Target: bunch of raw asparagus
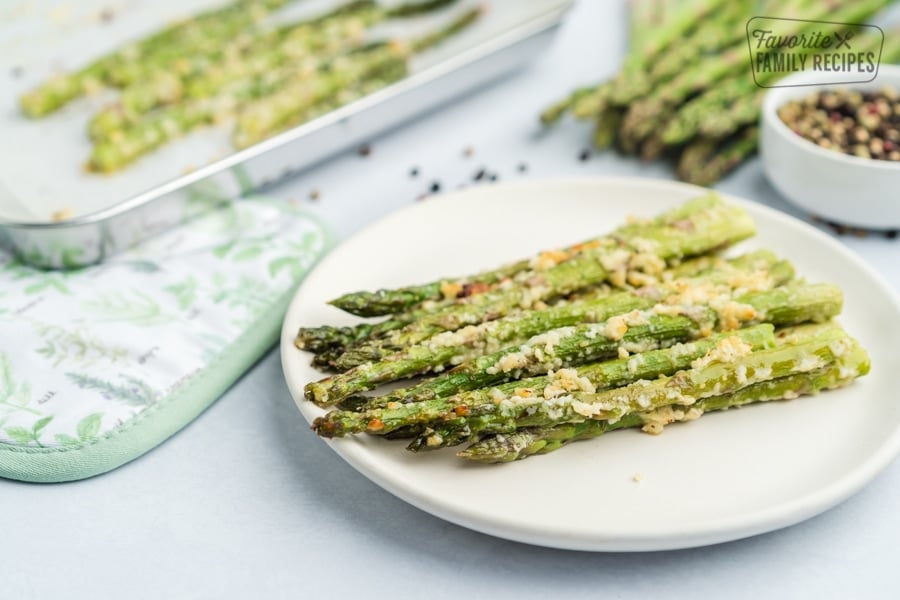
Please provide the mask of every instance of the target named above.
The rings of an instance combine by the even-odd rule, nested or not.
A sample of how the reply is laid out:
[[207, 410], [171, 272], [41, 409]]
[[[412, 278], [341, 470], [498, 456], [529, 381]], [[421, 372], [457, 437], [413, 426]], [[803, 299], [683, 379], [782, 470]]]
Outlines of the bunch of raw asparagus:
[[[697, 418], [705, 412], [800, 395], [845, 385], [869, 369], [867, 353], [831, 319], [842, 310], [842, 293], [835, 285], [798, 280], [790, 263], [765, 249], [723, 259], [722, 250], [754, 234], [754, 223], [744, 210], [707, 194], [651, 219], [632, 221], [609, 234], [474, 275], [396, 289], [350, 293], [330, 302], [336, 307], [362, 317], [389, 315], [386, 319], [347, 327], [324, 326], [300, 329], [295, 345], [314, 354], [313, 364], [339, 372], [305, 387], [306, 398], [322, 407], [338, 406], [314, 421], [313, 428], [325, 438], [366, 432], [390, 438], [410, 438], [408, 449], [418, 451], [471, 443], [459, 456], [483, 462], [505, 462], [554, 450], [570, 442], [631, 426], [656, 434], [668, 423]], [[429, 374], [404, 388], [372, 396], [362, 394], [382, 384]]]
[[[630, 50], [619, 73], [606, 82], [581, 88], [543, 111], [541, 121], [548, 126], [570, 112], [577, 118], [594, 122], [593, 143], [599, 150], [614, 146], [622, 152], [648, 160], [672, 158], [679, 179], [706, 186], [720, 179], [757, 150], [757, 124], [766, 88], [788, 73], [768, 72], [752, 73], [746, 26], [751, 17], [762, 15], [785, 19], [778, 35], [798, 35], [815, 30], [817, 20], [844, 23], [867, 23], [892, 0], [838, 0], [826, 3], [795, 0], [780, 2], [749, 0], [632, 0]], [[885, 33], [883, 49], [881, 36], [865, 32], [854, 37], [852, 52], [874, 52], [884, 63], [900, 61], [900, 30]], [[790, 49], [791, 54], [816, 51]]]
[[457, 0], [413, 0], [408, 4], [386, 6], [373, 0], [350, 0], [323, 15], [286, 24], [277, 24], [278, 10], [293, 0], [239, 0], [172, 26], [99, 59], [77, 71], [52, 78], [20, 98], [24, 114], [36, 118], [48, 115], [76, 98], [107, 87], [121, 90], [117, 101], [96, 113], [88, 124], [88, 134], [94, 145], [86, 167], [92, 171], [112, 172], [200, 126], [236, 120], [232, 138], [236, 148], [246, 147], [361, 97], [406, 76], [409, 56], [434, 46], [474, 21], [482, 9], [471, 5], [453, 13], [451, 21], [414, 39], [375, 39], [368, 29], [391, 19], [405, 18], [441, 9]]

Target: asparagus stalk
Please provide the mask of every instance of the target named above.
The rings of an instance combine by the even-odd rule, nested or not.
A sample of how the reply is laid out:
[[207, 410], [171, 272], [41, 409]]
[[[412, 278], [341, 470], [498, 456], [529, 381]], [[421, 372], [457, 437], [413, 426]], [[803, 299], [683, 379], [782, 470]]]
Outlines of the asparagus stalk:
[[[480, 405], [515, 396], [549, 398], [570, 391], [581, 385], [592, 386], [595, 390], [619, 387], [641, 379], [651, 379], [663, 374], [670, 374], [689, 367], [692, 361], [703, 356], [721, 340], [734, 335], [755, 348], [774, 347], [773, 325], [762, 324], [735, 331], [718, 333], [687, 343], [678, 343], [663, 349], [646, 351], [629, 357], [583, 365], [573, 369], [562, 370], [544, 375], [531, 377], [493, 386], [458, 392], [454, 394], [440, 397], [422, 398], [413, 403], [437, 413], [447, 414], [458, 406], [473, 409]], [[358, 395], [353, 402], [342, 403], [339, 408], [359, 412], [398, 407], [409, 397], [402, 393], [368, 398]]]
[[[521, 346], [515, 346], [477, 357], [442, 376], [428, 381], [431, 389], [437, 389], [442, 396], [462, 390], [478, 388], [513, 379], [526, 374], [539, 374], [558, 365], [566, 365], [610, 356], [616, 353], [621, 343], [634, 345], [642, 343], [652, 348], [667, 340], [679, 340], [698, 335], [702, 326], [691, 318], [661, 315], [647, 318], [647, 324], [633, 326], [620, 338], [616, 339], [606, 334], [605, 323], [555, 329], [531, 339]], [[321, 406], [331, 405], [353, 394], [372, 389], [383, 383], [409, 377], [429, 369], [436, 356], [445, 363], [454, 357], [454, 348], [437, 349], [423, 352], [428, 355], [424, 365], [415, 358], [388, 360], [365, 364], [346, 372], [306, 385], [306, 397]], [[635, 319], [643, 318], [641, 311], [636, 311]]]
[[[484, 13], [484, 7], [479, 5], [464, 12], [456, 18], [452, 20], [445, 26], [424, 35], [413, 40], [411, 44], [413, 53], [420, 53], [436, 46], [463, 30], [475, 22]], [[431, 5], [438, 5], [442, 4], [441, 0], [432, 0]]]
[[718, 147], [715, 152], [715, 156], [708, 161], [694, 169], [689, 169], [687, 165], [679, 168], [679, 172], [683, 180], [700, 185], [708, 185], [720, 179], [726, 174], [739, 165], [745, 159], [756, 151], [758, 140], [758, 129], [755, 125], [746, 128], [739, 132], [735, 138]]
[[743, 211], [724, 207], [696, 215], [690, 220], [691, 226], [666, 227], [646, 231], [642, 236], [630, 238], [631, 243], [636, 244], [642, 240], [652, 240], [649, 245], [655, 248], [654, 253], [636, 252], [633, 247], [620, 247], [613, 250], [603, 247], [586, 250], [576, 257], [536, 274], [525, 281], [512, 282], [507, 285], [447, 307], [391, 333], [378, 343], [375, 349], [366, 344], [362, 345], [364, 352], [379, 352], [389, 348], [400, 349], [422, 342], [442, 332], [455, 330], [500, 318], [520, 309], [539, 308], [546, 302], [565, 296], [585, 287], [609, 281], [618, 287], [641, 281], [645, 282], [661, 275], [667, 261], [678, 260], [684, 255], [701, 254], [752, 234], [752, 222]]
[[269, 71], [283, 69], [285, 65], [308, 62], [314, 55], [321, 61], [360, 46], [363, 42], [361, 34], [366, 27], [387, 16], [387, 12], [379, 9], [371, 0], [357, 0], [314, 20], [295, 23], [269, 31], [247, 33], [224, 45], [217, 45], [212, 52], [179, 57], [174, 64], [154, 64], [145, 66], [147, 72], [134, 84], [123, 89], [118, 101], [97, 113], [89, 123], [88, 130], [92, 139], [99, 140], [124, 127], [140, 120], [143, 114], [155, 108], [184, 99], [211, 98], [230, 85], [253, 79]]
[[137, 122], [146, 111], [183, 99], [211, 98], [230, 85], [259, 76], [269, 71], [282, 69], [287, 65], [308, 62], [312, 59], [323, 62], [358, 48], [365, 44], [365, 29], [389, 18], [411, 16], [439, 9], [457, 0], [435, 0], [402, 5], [391, 8], [382, 6], [370, 0], [355, 0], [314, 19], [293, 23], [271, 30], [246, 32], [224, 46], [216, 43], [208, 53], [202, 52], [189, 56], [178, 56], [172, 65], [162, 60], [145, 66], [146, 73], [136, 79], [136, 83], [125, 88], [116, 103], [99, 112], [89, 124], [89, 133], [93, 140], [101, 139], [129, 124]]
[[361, 366], [369, 361], [384, 359], [399, 378], [434, 370], [442, 370], [447, 367], [549, 330], [578, 324], [604, 321], [613, 316], [635, 310], [647, 310], [664, 298], [681, 293], [687, 285], [715, 285], [730, 293], [739, 288], [746, 290], [747, 282], [756, 290], [767, 290], [793, 278], [793, 267], [785, 261], [781, 261], [772, 253], [763, 251], [735, 259], [719, 271], [690, 280], [679, 280], [645, 286], [633, 292], [621, 292], [610, 295], [605, 289], [591, 294], [586, 298], [562, 303], [545, 309], [526, 312], [436, 335], [425, 342], [386, 356], [368, 351], [371, 346], [363, 346], [363, 352], [351, 350], [336, 360], [334, 366], [341, 371]]
[[405, 62], [408, 55], [408, 48], [398, 44], [394, 44], [357, 57], [350, 56], [337, 58], [326, 73], [319, 77], [299, 78], [275, 93], [243, 107], [238, 116], [232, 139], [236, 147], [243, 148], [265, 139], [281, 129], [292, 116], [307, 110], [312, 106], [327, 99], [362, 78], [377, 76], [378, 72], [395, 65], [400, 61]]
[[654, 60], [675, 43], [683, 39], [710, 15], [718, 12], [723, 4], [720, 0], [707, 2], [693, 2], [679, 11], [663, 27], [650, 36], [642, 46], [630, 53], [621, 71], [614, 80], [609, 100], [616, 106], [625, 107], [650, 89], [650, 82], [645, 69], [647, 65], [652, 64]]
[[334, 306], [357, 316], [368, 317], [396, 313], [422, 302], [447, 298], [464, 298], [491, 290], [490, 286], [526, 272], [542, 264], [568, 260], [586, 250], [598, 247], [602, 241], [620, 236], [635, 234], [649, 228], [660, 227], [668, 223], [679, 223], [702, 211], [718, 206], [720, 202], [715, 195], [706, 195], [691, 200], [654, 218], [647, 223], [630, 224], [619, 228], [607, 236], [584, 241], [564, 249], [544, 251], [532, 258], [518, 261], [492, 270], [452, 279], [443, 279], [423, 284], [392, 289], [383, 289], [372, 292], [364, 291], [349, 293], [329, 302]]
[[[826, 283], [810, 286], [791, 285], [759, 294], [753, 293], [744, 295], [740, 300], [753, 308], [757, 313], [757, 318], [743, 323], [744, 325], [764, 321], [785, 326], [812, 321], [818, 322], [839, 314], [842, 302], [840, 290]], [[496, 361], [503, 360], [503, 352], [490, 357], [483, 357], [468, 365], [464, 365], [440, 376], [409, 388], [404, 388], [361, 402], [358, 396], [348, 403], [351, 410], [358, 410], [370, 407], [378, 408], [398, 403], [418, 402], [455, 395], [463, 391], [494, 385], [498, 382], [518, 377], [522, 373], [514, 373], [512, 378], [503, 372], [500, 377], [488, 377], [497, 373], [479, 373], [478, 360], [481, 368], [487, 369]], [[575, 350], [576, 358], [565, 364], [573, 364], [589, 361]], [[569, 350], [564, 348], [563, 358], [569, 360], [566, 354]], [[730, 322], [731, 328], [741, 324]], [[506, 354], [518, 348], [506, 349]], [[548, 364], [547, 369], [559, 368]], [[602, 356], [602, 350], [595, 355]]]
[[428, 307], [422, 309], [398, 314], [378, 323], [360, 323], [356, 325], [343, 327], [323, 326], [308, 328], [300, 328], [294, 342], [295, 346], [299, 349], [317, 353], [337, 348], [346, 349], [362, 341], [379, 338], [382, 334], [401, 327], [429, 313]]
[[554, 451], [574, 441], [592, 439], [616, 429], [651, 426], [654, 431], [665, 424], [688, 420], [700, 414], [740, 407], [748, 404], [790, 399], [804, 395], [813, 395], [822, 391], [847, 386], [857, 377], [865, 375], [870, 367], [865, 354], [856, 347], [850, 356], [832, 365], [806, 373], [799, 373], [772, 380], [752, 384], [729, 394], [722, 394], [699, 400], [689, 409], [665, 407], [653, 411], [632, 413], [615, 422], [599, 420], [592, 420], [549, 427], [532, 427], [519, 429], [509, 434], [497, 434], [483, 438], [457, 454], [461, 458], [489, 463], [509, 462]]
[[[758, 88], [737, 98], [727, 106], [714, 110], [708, 111], [708, 116], [699, 123], [699, 135], [706, 137], [722, 139], [737, 131], [746, 125], [754, 124], [758, 121], [766, 88]], [[900, 59], [900, 42], [894, 41], [889, 44], [886, 37], [881, 56], [882, 63], [891, 63]], [[881, 46], [881, 40], [873, 36], [859, 36], [863, 39], [857, 40], [854, 48], [856, 52], [865, 52], [872, 51], [877, 53]], [[769, 77], [763, 77], [765, 83], [771, 82]]]
[[[763, 250], [743, 255], [727, 261], [720, 258], [704, 257], [690, 261], [672, 270], [673, 275], [677, 274], [681, 278], [693, 277], [697, 285], [723, 285], [735, 288], [765, 290], [787, 283], [793, 276], [794, 271], [789, 262], [780, 260], [771, 252]], [[689, 283], [678, 281], [674, 276], [661, 285], [644, 287], [631, 300], [627, 300], [630, 294], [618, 294], [604, 302], [594, 302], [608, 312], [623, 307], [623, 298], [632, 303], [632, 308], [648, 305], [640, 303], [651, 297], [658, 300], [678, 287]], [[341, 401], [341, 408], [361, 409], [379, 407], [395, 401], [403, 402], [412, 401], [414, 394], [408, 389], [401, 389], [379, 397], [354, 396]], [[519, 317], [504, 319], [508, 324], [500, 322], [489, 322], [493, 332], [518, 322]], [[396, 360], [399, 355], [395, 355], [389, 360]], [[834, 310], [826, 307], [822, 312]], [[482, 339], [472, 335], [475, 340]], [[423, 352], [419, 348], [416, 353]]]
[[[368, 340], [377, 340], [389, 332], [404, 326], [441, 307], [449, 305], [452, 301], [447, 299], [439, 301], [426, 301], [421, 307], [393, 315], [389, 318], [377, 323], [362, 323], [347, 327], [322, 326], [309, 328], [300, 328], [294, 343], [298, 349], [310, 351], [314, 353], [331, 353], [331, 357], [321, 361], [314, 360], [314, 364], [329, 366], [343, 353]], [[690, 259], [662, 274], [665, 281], [678, 278], [694, 277], [711, 273], [714, 269], [727, 270], [731, 269], [758, 270], [774, 266], [772, 273], [778, 285], [787, 281], [793, 275], [789, 263], [780, 260], [770, 251], [761, 250], [740, 256], [734, 259], [728, 260], [712, 255], [706, 255]], [[584, 294], [570, 296], [567, 301], [585, 300]], [[368, 359], [383, 357], [383, 353], [373, 352]], [[599, 290], [587, 289], [588, 297], [596, 294]]]
[[[693, 362], [691, 368], [652, 380], [640, 380], [621, 388], [593, 392], [576, 391], [546, 399], [514, 397], [491, 405], [484, 405], [455, 420], [463, 424], [454, 430], [446, 426], [455, 422], [453, 418], [437, 425], [439, 431], [427, 431], [410, 445], [413, 450], [431, 449], [461, 443], [481, 434], [510, 434], [523, 427], [538, 427], [551, 428], [558, 425], [592, 420], [614, 423], [635, 414], [644, 415], [645, 430], [657, 434], [665, 423], [652, 423], [648, 414], [662, 409], [665, 414], [677, 409], [697, 419], [702, 413], [695, 405], [704, 398], [733, 393], [751, 385], [801, 373], [807, 373], [836, 364], [846, 355], [855, 365], [868, 363], [868, 358], [858, 344], [837, 326], [829, 325], [824, 327], [814, 327], [793, 343], [755, 351], [747, 344], [735, 337], [724, 339], [706, 356]], [[856, 376], [857, 368], [845, 369], [846, 376]], [[450, 431], [448, 436], [441, 435], [441, 431]]]
[[[709, 138], [723, 138], [733, 133], [743, 126], [757, 121], [765, 88], [760, 88], [748, 79], [730, 80], [700, 95], [686, 103], [667, 124], [662, 137], [667, 145], [675, 145], [686, 141], [698, 135]], [[900, 43], [893, 38], [887, 36], [881, 56], [882, 62], [893, 62], [900, 59]], [[854, 47], [857, 52], [878, 51], [881, 46], [881, 40], [871, 36], [860, 36], [855, 40]], [[773, 83], [777, 74], [759, 74], [760, 83], [765, 85]]]
[[672, 45], [667, 52], [649, 66], [647, 73], [651, 88], [677, 75], [686, 65], [701, 60], [706, 56], [744, 40], [746, 33], [745, 24], [752, 12], [753, 2], [746, 0], [730, 2], [704, 22], [692, 36]]
[[435, 45], [473, 23], [482, 12], [480, 7], [462, 13], [448, 24], [407, 43], [398, 40], [387, 45], [381, 52], [387, 54], [389, 61], [386, 66], [379, 66], [373, 71], [355, 61], [352, 55], [336, 58], [328, 76], [307, 82], [300, 81], [245, 107], [238, 116], [232, 140], [237, 148], [247, 147], [271, 136], [295, 121], [298, 115], [308, 118], [310, 108], [352, 86], [361, 79], [374, 78], [377, 82], [379, 73], [388, 70], [392, 76], [381, 81], [382, 86], [397, 79], [398, 60], [405, 61], [411, 53], [421, 52]]
[[[546, 126], [555, 123], [564, 116], [570, 110], [576, 118], [592, 118], [602, 110], [605, 104], [611, 88], [609, 83], [586, 86], [577, 89], [568, 96], [546, 108], [540, 115], [541, 123]], [[648, 34], [663, 23], [666, 17], [667, 7], [671, 13], [671, 2], [666, 2], [651, 0], [632, 0], [630, 4], [630, 37], [629, 42], [630, 48], [634, 50], [642, 45]]]
[[678, 159], [676, 167], [676, 173], [679, 179], [683, 180], [688, 180], [693, 177], [693, 174], [702, 170], [705, 166], [712, 158], [721, 140], [705, 138], [696, 138], [684, 147]]
[[307, 106], [320, 102], [325, 94], [333, 94], [336, 88], [371, 76], [404, 60], [387, 47], [379, 47], [320, 74], [313, 74], [314, 64], [306, 71], [298, 71], [293, 68], [287, 73], [267, 73], [246, 81], [240, 81], [235, 89], [217, 97], [188, 102], [155, 113], [148, 119], [96, 143], [87, 167], [93, 171], [110, 172], [121, 168], [167, 142], [200, 126], [214, 123], [226, 119], [236, 111], [241, 102], [265, 95], [283, 86], [286, 80], [297, 82], [290, 89], [305, 90], [306, 94], [292, 100], [294, 107], [304, 102]]
[[608, 101], [610, 92], [612, 88], [611, 83], [607, 82], [594, 87], [593, 92], [585, 95], [579, 98], [572, 104], [571, 109], [572, 115], [577, 119], [599, 119], [603, 112], [607, 109], [611, 109], [616, 112], [621, 112], [615, 107], [611, 107]]
[[596, 149], [606, 149], [614, 144], [616, 133], [620, 126], [623, 114], [622, 110], [608, 105], [597, 114], [595, 127], [592, 138], [593, 144]]
[[568, 96], [560, 100], [549, 106], [540, 113], [540, 120], [543, 125], [551, 125], [557, 122], [568, 112], [584, 98], [595, 95], [598, 90], [598, 86], [585, 86], [576, 89]]
[[[613, 317], [605, 322], [555, 329], [529, 339], [525, 344], [509, 347], [474, 359], [402, 393], [410, 401], [447, 396], [463, 391], [499, 384], [507, 381], [614, 356], [622, 349], [629, 351], [647, 351], [666, 344], [702, 337], [715, 329], [728, 330], [763, 322], [790, 324], [829, 318], [840, 311], [841, 295], [838, 287], [823, 285], [794, 285], [762, 292], [750, 292], [735, 299], [724, 293], [715, 294], [708, 304], [693, 304], [698, 291], [689, 288], [646, 311], [637, 310]], [[306, 398], [322, 406], [333, 404], [353, 394], [376, 388], [379, 384], [398, 379], [398, 372], [410, 365], [387, 360], [364, 365], [341, 374], [306, 385]], [[709, 291], [698, 293], [709, 296]]]
[[674, 108], [681, 104], [690, 95], [701, 91], [709, 87], [724, 76], [734, 71], [742, 62], [747, 60], [746, 48], [735, 47], [724, 52], [717, 58], [699, 63], [695, 68], [688, 69], [671, 81], [657, 89], [650, 95], [635, 102], [630, 106], [623, 119], [620, 135], [625, 142], [623, 146], [629, 153], [634, 153], [641, 142], [653, 133], [662, 129], [674, 113]]
[[760, 90], [754, 83], [748, 80], [735, 80], [726, 82], [701, 94], [684, 104], [668, 122], [663, 130], [663, 141], [668, 145], [674, 145], [689, 141], [697, 135], [705, 119], [713, 117], [727, 105], [737, 99], [750, 95], [754, 95]]
[[272, 134], [279, 133], [324, 115], [371, 94], [389, 85], [402, 79], [408, 75], [408, 69], [405, 61], [398, 61], [378, 71], [375, 76], [364, 79], [339, 90], [336, 94], [310, 106], [305, 110], [290, 115]]
[[213, 35], [219, 39], [228, 39], [231, 35], [284, 4], [284, 0], [243, 0], [198, 15], [189, 20], [177, 23], [118, 51], [100, 58], [76, 72], [55, 76], [21, 97], [20, 102], [23, 113], [32, 118], [42, 117], [57, 110], [75, 98], [99, 88], [102, 84], [116, 78], [117, 73], [124, 70], [151, 55], [164, 49], [171, 53], [184, 53], [199, 38], [206, 38]]
[[719, 139], [725, 138], [746, 125], [757, 123], [764, 93], [760, 91], [752, 95], [744, 96], [733, 103], [725, 110], [712, 114], [700, 125], [700, 135], [707, 137]]
[[[681, 72], [678, 76], [654, 90], [650, 95], [631, 105], [625, 117], [620, 134], [625, 142], [624, 146], [633, 152], [641, 142], [664, 125], [674, 112], [673, 108], [679, 106], [691, 95], [699, 93], [726, 78], [749, 59], [745, 43], [737, 43], [732, 47], [717, 54], [715, 58], [703, 61]], [[835, 11], [830, 11], [827, 7], [816, 5], [806, 15], [805, 19], [827, 18], [844, 22], [856, 22], [867, 17], [881, 9], [890, 0], [862, 0], [861, 2], [844, 4]], [[807, 20], [797, 20], [788, 35], [799, 35], [815, 27], [815, 23]], [[801, 49], [795, 51], [810, 53], [815, 49]]]
[[[436, 392], [437, 400], [402, 403], [390, 403], [386, 407], [360, 411], [333, 410], [313, 422], [313, 428], [322, 437], [338, 437], [366, 431], [379, 434], [388, 433], [397, 428], [429, 424], [436, 421], [445, 421], [449, 409], [454, 415], [466, 416], [471, 407], [448, 401], [444, 398], [459, 392], [500, 384], [518, 376], [535, 375], [566, 366], [565, 356], [578, 352], [588, 361], [614, 357], [621, 343], [635, 349], [654, 350], [664, 341], [673, 342], [690, 337], [692, 332], [703, 326], [688, 318], [656, 315], [648, 325], [635, 325], [619, 339], [613, 339], [597, 328], [569, 328], [552, 332], [531, 340], [526, 344], [479, 358], [462, 368], [458, 367], [446, 375], [430, 381], [444, 384]], [[580, 348], [580, 342], [591, 340], [590, 347]], [[533, 349], [537, 345], [540, 359], [534, 356]], [[527, 357], [523, 349], [533, 351]], [[591, 339], [584, 334], [591, 332]]]
[[[695, 256], [730, 244], [753, 234], [753, 223], [743, 210], [724, 204], [720, 204], [671, 225], [647, 228], [639, 235], [622, 236], [618, 242], [608, 240], [601, 246], [585, 250], [574, 257], [545, 270], [525, 274], [529, 276], [500, 286], [495, 290], [469, 298], [426, 317], [390, 334], [381, 344], [386, 347], [403, 348], [423, 341], [441, 332], [454, 330], [503, 317], [514, 310], [541, 307], [544, 303], [592, 285], [608, 281], [619, 288], [636, 279], [646, 280], [662, 274], [667, 261], [679, 260], [685, 256]], [[643, 247], [647, 252], [636, 251], [637, 246]]]

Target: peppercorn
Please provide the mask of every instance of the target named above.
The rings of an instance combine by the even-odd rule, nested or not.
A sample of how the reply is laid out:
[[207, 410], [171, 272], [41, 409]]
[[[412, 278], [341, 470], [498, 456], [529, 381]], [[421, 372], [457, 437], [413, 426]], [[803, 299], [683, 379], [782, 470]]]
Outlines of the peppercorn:
[[892, 88], [885, 88], [878, 92], [862, 92], [855, 90], [834, 90], [812, 92], [801, 99], [789, 102], [778, 109], [777, 114], [792, 131], [823, 148], [834, 150], [862, 158], [884, 160], [900, 160], [900, 94]]

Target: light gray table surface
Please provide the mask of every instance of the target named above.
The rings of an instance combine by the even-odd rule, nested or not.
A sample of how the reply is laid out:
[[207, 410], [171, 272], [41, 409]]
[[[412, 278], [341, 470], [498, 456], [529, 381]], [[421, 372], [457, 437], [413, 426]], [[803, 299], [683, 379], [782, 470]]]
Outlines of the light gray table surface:
[[[58, 485], [32, 485], [0, 480], [0, 598], [256, 598], [425, 597], [430, 598], [492, 597], [719, 598], [898, 598], [895, 554], [900, 538], [900, 465], [895, 463], [856, 496], [823, 515], [781, 531], [707, 548], [643, 554], [589, 554], [532, 547], [485, 536], [442, 521], [399, 501], [357, 473], [311, 433], [289, 395], [282, 377], [278, 350], [272, 350], [201, 417], [159, 448], [114, 472], [87, 481]], [[588, 145], [588, 129], [572, 122], [542, 135], [534, 120], [539, 109], [566, 89], [615, 72], [625, 44], [623, 3], [582, 0], [573, 10], [552, 49], [531, 68], [373, 142], [370, 156], [347, 153], [269, 191], [273, 195], [297, 199], [325, 218], [343, 238], [385, 214], [409, 205], [436, 180], [446, 192], [466, 182], [483, 166], [501, 180], [611, 174], [671, 178], [668, 167], [642, 164], [607, 152], [579, 162], [578, 151]], [[722, 182], [718, 188], [795, 214], [766, 181], [756, 159]], [[841, 238], [900, 290], [900, 240]], [[320, 193], [317, 202], [307, 200], [313, 189]]]

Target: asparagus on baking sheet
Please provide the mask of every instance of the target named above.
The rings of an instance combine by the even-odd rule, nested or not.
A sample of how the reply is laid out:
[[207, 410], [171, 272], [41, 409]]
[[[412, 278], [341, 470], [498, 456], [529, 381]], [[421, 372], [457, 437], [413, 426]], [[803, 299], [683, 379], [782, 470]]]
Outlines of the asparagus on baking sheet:
[[116, 72], [146, 60], [156, 52], [189, 51], [196, 45], [198, 39], [204, 40], [212, 36], [218, 39], [228, 39], [236, 32], [259, 20], [272, 11], [284, 5], [284, 0], [243, 0], [195, 16], [189, 20], [178, 22], [135, 43], [126, 46], [115, 52], [100, 58], [77, 71], [53, 77], [21, 98], [21, 106], [24, 113], [31, 117], [42, 117], [57, 110], [72, 100], [109, 82]]
[[[88, 163], [88, 169], [101, 172], [114, 172], [164, 144], [200, 126], [213, 124], [238, 116], [233, 138], [236, 147], [243, 147], [269, 137], [300, 117], [306, 119], [336, 108], [340, 104], [355, 99], [360, 91], [371, 92], [406, 75], [406, 62], [412, 50], [421, 51], [471, 23], [480, 13], [480, 9], [471, 9], [454, 18], [449, 24], [408, 43], [398, 41], [373, 43], [349, 53], [310, 52], [271, 71], [265, 63], [260, 69], [237, 68], [237, 73], [221, 76], [222, 89], [209, 84], [213, 95], [196, 94], [182, 102], [153, 111], [134, 122], [125, 121], [124, 127], [116, 128], [118, 118], [109, 113], [93, 124], [102, 135], [95, 145]], [[431, 8], [445, 4], [448, 0], [435, 0], [423, 6]]]
[[[88, 165], [91, 170], [106, 172], [117, 170], [171, 140], [199, 127], [228, 119], [240, 108], [241, 103], [270, 94], [286, 85], [298, 93], [294, 107], [297, 111], [317, 104], [350, 82], [369, 77], [403, 62], [405, 57], [396, 53], [387, 45], [365, 53], [334, 66], [333, 70], [319, 72], [314, 58], [306, 69], [293, 66], [287, 70], [262, 73], [251, 79], [237, 81], [231, 90], [225, 90], [222, 95], [185, 102], [150, 114], [144, 119], [124, 129], [116, 131], [96, 143]], [[294, 88], [302, 86], [305, 93], [301, 94]]]
[[[258, 142], [294, 124], [299, 116], [305, 116], [310, 107], [307, 99], [311, 96], [319, 96], [325, 102], [349, 88], [357, 81], [362, 80], [383, 83], [375, 89], [394, 81], [405, 75], [405, 61], [410, 55], [427, 50], [472, 24], [482, 13], [481, 6], [464, 11], [443, 26], [411, 40], [393, 40], [387, 48], [396, 55], [404, 59], [404, 70], [400, 76], [396, 76], [398, 65], [387, 67], [392, 75], [385, 78], [380, 77], [384, 71], [380, 70], [368, 76], [361, 76], [341, 68], [340, 61], [353, 59], [353, 53], [337, 58], [334, 67], [330, 69], [333, 74], [319, 89], [299, 84], [288, 86], [243, 108], [239, 115], [232, 139], [236, 147], [243, 148]], [[421, 6], [411, 3], [403, 14], [413, 11], [421, 12], [425, 6], [430, 10], [447, 3], [446, 0], [433, 0]]]
[[123, 89], [117, 101], [95, 114], [88, 125], [89, 136], [95, 140], [106, 138], [128, 125], [137, 122], [143, 114], [159, 106], [185, 100], [194, 100], [216, 96], [231, 84], [252, 79], [272, 70], [284, 71], [286, 66], [309, 63], [311, 58], [321, 59], [346, 52], [363, 44], [365, 28], [388, 14], [369, 1], [363, 0], [344, 5], [318, 19], [296, 23], [270, 30], [249, 33], [217, 46], [212, 53], [181, 57], [173, 64], [147, 65], [147, 73], [135, 83]]
[[388, 4], [370, 0], [350, 0], [323, 14], [279, 25], [276, 10], [292, 0], [236, 0], [231, 4], [169, 28], [97, 60], [79, 71], [54, 77], [21, 97], [22, 112], [31, 117], [43, 117], [83, 94], [105, 87], [121, 89], [118, 100], [95, 114], [88, 126], [88, 133], [95, 144], [86, 168], [106, 174], [120, 169], [146, 153], [198, 127], [238, 117], [231, 141], [239, 149], [335, 109], [406, 77], [410, 55], [426, 51], [472, 24], [483, 11], [480, 5], [441, 15], [442, 22], [413, 38], [374, 39], [372, 26], [387, 20], [405, 18], [439, 10], [459, 0], [413, 0], [404, 4]]

